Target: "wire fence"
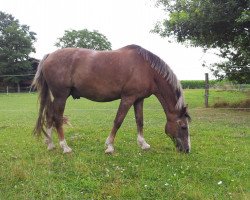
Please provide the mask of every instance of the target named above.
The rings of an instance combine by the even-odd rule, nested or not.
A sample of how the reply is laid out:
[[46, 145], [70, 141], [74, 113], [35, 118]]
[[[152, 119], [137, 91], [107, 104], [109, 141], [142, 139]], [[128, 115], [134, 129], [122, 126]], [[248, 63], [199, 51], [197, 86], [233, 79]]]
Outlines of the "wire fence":
[[33, 91], [30, 85], [25, 86], [21, 86], [19, 87], [13, 84], [14, 85], [8, 85], [0, 86], [0, 93], [7, 93], [5, 94], [14, 93], [26, 93], [31, 92]]
[[[31, 86], [32, 80], [35, 75], [36, 74], [22, 74], [16, 75], [10, 74], [8, 75], [0, 75], [0, 93], [7, 93], [24, 92], [30, 92], [31, 90]], [[21, 77], [25, 77], [24, 81], [21, 81], [17, 84], [18, 83], [8, 82], [7, 83], [2, 80], [5, 78], [11, 79], [15, 78], [19, 78]]]
[[[201, 89], [199, 86], [200, 92], [195, 94], [192, 98], [194, 98], [201, 102], [205, 102], [202, 105], [207, 108], [212, 107], [219, 107], [221, 108], [226, 107], [230, 107], [230, 109], [234, 109], [238, 108], [243, 109], [249, 109], [250, 105], [248, 105], [248, 101], [250, 102], [250, 84], [235, 84], [228, 82], [219, 82], [214, 85], [214, 81], [211, 81], [211, 85], [207, 83], [209, 87], [206, 89], [210, 90], [206, 92], [205, 87], [205, 79], [204, 81], [204, 87]], [[24, 75], [0, 75], [0, 93], [5, 93], [5, 94], [21, 92], [19, 93], [29, 93], [35, 91], [31, 87], [32, 79], [35, 74], [26, 74]], [[29, 79], [18, 86], [17, 84], [6, 84], [1, 83], [1, 78], [6, 77], [25, 77], [29, 77]], [[184, 89], [188, 89], [190, 87], [184, 87]], [[187, 102], [192, 101], [192, 100], [187, 99]], [[246, 102], [245, 106], [242, 102]]]
[[245, 92], [250, 91], [250, 84], [238, 84], [227, 83], [223, 84], [220, 84], [214, 85], [211, 87], [209, 88], [217, 90], [232, 91], [240, 91]]

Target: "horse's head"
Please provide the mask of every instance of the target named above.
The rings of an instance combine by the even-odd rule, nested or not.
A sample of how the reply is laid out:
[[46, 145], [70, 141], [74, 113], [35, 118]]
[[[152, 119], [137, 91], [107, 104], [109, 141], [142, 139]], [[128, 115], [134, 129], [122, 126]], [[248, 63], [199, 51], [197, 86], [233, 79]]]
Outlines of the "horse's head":
[[189, 131], [189, 127], [188, 123], [190, 120], [191, 119], [187, 111], [187, 107], [183, 107], [178, 115], [173, 115], [172, 117], [168, 118], [168, 122], [167, 122], [165, 130], [166, 134], [169, 135], [175, 144], [177, 149], [178, 150], [182, 152], [189, 153], [191, 149], [190, 136]]

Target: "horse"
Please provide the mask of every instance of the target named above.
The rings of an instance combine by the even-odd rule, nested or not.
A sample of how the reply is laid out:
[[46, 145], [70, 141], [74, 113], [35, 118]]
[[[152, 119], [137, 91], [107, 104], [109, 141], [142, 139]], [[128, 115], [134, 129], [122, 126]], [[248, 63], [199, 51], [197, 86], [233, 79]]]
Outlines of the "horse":
[[71, 95], [75, 100], [81, 97], [98, 102], [109, 102], [114, 100], [121, 99], [119, 107], [116, 116], [114, 120], [113, 127], [105, 143], [106, 148], [105, 153], [113, 154], [114, 150], [114, 142], [116, 134], [122, 123], [128, 111], [132, 106], [134, 107], [135, 119], [137, 126], [137, 141], [139, 145], [144, 151], [151, 147], [145, 140], [143, 130], [143, 105], [144, 99], [154, 94], [161, 104], [166, 115], [166, 120], [165, 133], [171, 138], [179, 152], [189, 153], [191, 148], [190, 140], [189, 127], [190, 116], [187, 107], [184, 102], [182, 86], [170, 67], [158, 56], [138, 45], [129, 45], [116, 50], [106, 51], [100, 51], [81, 48], [63, 48], [49, 54], [45, 55], [39, 64], [32, 84], [34, 88], [38, 90], [40, 107], [36, 124], [34, 130], [34, 135], [40, 135], [43, 131], [49, 151], [55, 147], [52, 138], [52, 129], [55, 128], [58, 134], [59, 139], [59, 143], [64, 153], [70, 153], [72, 150], [68, 145], [64, 136], [63, 124], [67, 119], [63, 115], [67, 98]]

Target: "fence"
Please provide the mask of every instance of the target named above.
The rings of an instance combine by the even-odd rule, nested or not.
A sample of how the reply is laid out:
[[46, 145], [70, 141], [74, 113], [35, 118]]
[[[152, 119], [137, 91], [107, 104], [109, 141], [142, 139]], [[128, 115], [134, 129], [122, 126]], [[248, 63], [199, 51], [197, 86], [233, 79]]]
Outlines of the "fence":
[[[212, 88], [211, 85], [210, 87], [208, 74], [206, 72], [205, 77], [205, 82], [204, 87], [205, 85], [204, 98], [204, 106], [207, 108], [211, 106], [214, 107], [224, 107], [237, 108], [250, 109], [250, 84], [234, 84], [229, 82], [225, 82], [223, 83], [217, 82], [217, 84], [212, 84]], [[220, 94], [223, 92], [227, 92], [227, 95], [223, 97]], [[208, 103], [211, 101], [212, 105]]]
[[[29, 92], [31, 88], [30, 87], [33, 78], [35, 74], [23, 74], [19, 75], [0, 75], [0, 93], [6, 93], [23, 92]], [[27, 77], [18, 83], [4, 82], [4, 78], [13, 79], [19, 78], [22, 77]]]
[[[228, 82], [221, 82], [214, 80], [209, 80], [208, 74], [205, 74], [205, 80], [183, 81], [181, 81], [182, 85], [184, 89], [200, 89], [204, 91], [202, 95], [202, 93], [197, 94], [197, 98], [201, 102], [202, 97], [204, 102], [204, 107], [214, 107], [214, 105], [227, 107], [231, 106], [238, 107], [237, 102], [243, 100], [250, 101], [250, 84], [235, 84]], [[20, 76], [28, 76], [30, 80], [22, 82], [23, 83], [18, 85], [16, 84], [1, 84], [1, 75], [0, 78], [0, 93], [5, 93], [26, 92], [30, 92], [32, 91], [30, 86], [33, 78], [35, 74], [30, 74], [26, 75], [17, 75]], [[228, 93], [230, 90], [230, 95], [229, 93], [230, 99], [225, 99], [222, 94], [223, 91]], [[234, 103], [234, 105], [229, 105], [229, 103]], [[245, 96], [241, 98], [238, 97], [241, 96]], [[250, 106], [246, 105], [248, 109]], [[11, 76], [16, 76], [14, 75], [8, 75]]]
[[5, 94], [14, 93], [24, 93], [31, 92], [31, 86], [19, 86], [21, 87], [10, 85], [6, 85], [8, 86], [0, 86], [0, 93], [7, 93]]

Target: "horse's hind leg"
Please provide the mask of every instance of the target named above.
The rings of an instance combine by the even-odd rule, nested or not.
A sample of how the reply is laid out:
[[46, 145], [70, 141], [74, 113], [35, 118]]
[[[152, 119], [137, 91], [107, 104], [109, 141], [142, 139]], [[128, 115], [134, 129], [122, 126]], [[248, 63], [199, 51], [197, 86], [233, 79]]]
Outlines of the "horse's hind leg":
[[47, 149], [50, 150], [51, 150], [55, 148], [55, 146], [52, 139], [52, 133], [53, 127], [52, 126], [48, 126], [47, 128], [46, 135], [47, 133], [45, 141], [48, 146]]
[[53, 114], [53, 118], [54, 124], [58, 134], [59, 140], [60, 141], [59, 143], [63, 150], [63, 153], [69, 153], [73, 150], [67, 145], [67, 143], [64, 136], [63, 123], [63, 115], [65, 107], [66, 101], [67, 98], [55, 98], [53, 102], [53, 109], [54, 113]]
[[53, 112], [53, 111], [51, 107], [49, 107], [51, 108], [47, 110], [46, 116], [46, 120], [47, 128], [45, 136], [46, 136], [45, 141], [45, 143], [48, 145], [47, 149], [50, 150], [54, 149], [55, 147], [55, 146], [52, 139], [53, 123], [53, 118], [52, 120]]
[[134, 108], [136, 121], [138, 134], [137, 141], [139, 146], [144, 150], [146, 150], [150, 148], [150, 146], [146, 141], [144, 138], [143, 129], [143, 100], [139, 100], [134, 103]]

